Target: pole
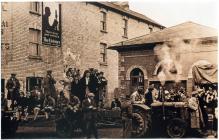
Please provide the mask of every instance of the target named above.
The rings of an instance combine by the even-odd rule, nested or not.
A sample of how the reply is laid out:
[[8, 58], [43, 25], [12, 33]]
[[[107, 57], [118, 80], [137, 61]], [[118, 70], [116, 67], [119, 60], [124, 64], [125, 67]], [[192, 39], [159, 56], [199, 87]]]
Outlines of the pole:
[[165, 109], [164, 105], [165, 99], [164, 90], [164, 86], [162, 86], [162, 108], [163, 116], [163, 120], [165, 120]]

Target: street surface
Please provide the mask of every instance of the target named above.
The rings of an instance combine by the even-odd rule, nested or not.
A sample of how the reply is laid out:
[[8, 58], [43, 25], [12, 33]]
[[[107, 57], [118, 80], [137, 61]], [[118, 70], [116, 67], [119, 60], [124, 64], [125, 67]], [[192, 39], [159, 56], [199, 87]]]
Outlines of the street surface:
[[[44, 115], [40, 115], [37, 120], [33, 121], [32, 116], [31, 119], [30, 117], [28, 122], [22, 122], [20, 123], [17, 131], [16, 132], [15, 136], [10, 138], [23, 139], [46, 139], [59, 138], [56, 133], [55, 122], [53, 116], [50, 120], [46, 120]], [[103, 139], [106, 138], [122, 138], [122, 128], [114, 128], [110, 127], [112, 128], [102, 128], [98, 129], [99, 138]], [[202, 135], [201, 137], [197, 131], [192, 131], [194, 132], [188, 132], [186, 138], [207, 138], [208, 136], [203, 137]], [[153, 131], [154, 133], [149, 137], [147, 138], [169, 138], [164, 134], [159, 133], [159, 131], [158, 131]], [[70, 138], [87, 138], [84, 136], [80, 133], [79, 133], [75, 136]]]

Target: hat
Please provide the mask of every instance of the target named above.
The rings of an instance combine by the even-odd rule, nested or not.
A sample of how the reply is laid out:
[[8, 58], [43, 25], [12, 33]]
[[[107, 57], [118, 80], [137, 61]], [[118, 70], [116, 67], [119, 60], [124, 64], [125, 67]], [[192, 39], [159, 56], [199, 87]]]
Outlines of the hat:
[[193, 95], [195, 95], [199, 93], [197, 91], [193, 91], [192, 94]]
[[154, 84], [150, 84], [149, 87], [151, 89], [153, 89], [154, 88]]
[[201, 92], [203, 91], [203, 89], [199, 89], [196, 91]]
[[52, 70], [47, 70], [47, 73], [52, 73]]
[[105, 73], [101, 71], [100, 73], [99, 71], [99, 74], [103, 74]]
[[165, 90], [164, 92], [165, 94], [169, 94], [169, 91]]
[[15, 73], [11, 73], [11, 76], [16, 76], [16, 74]]
[[94, 97], [95, 95], [94, 94], [90, 92], [90, 93], [87, 94], [88, 97]]

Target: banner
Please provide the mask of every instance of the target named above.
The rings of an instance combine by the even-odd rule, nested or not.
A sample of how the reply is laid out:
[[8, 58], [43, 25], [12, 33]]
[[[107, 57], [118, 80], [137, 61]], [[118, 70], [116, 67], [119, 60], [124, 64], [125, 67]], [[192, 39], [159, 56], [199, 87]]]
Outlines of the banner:
[[218, 72], [217, 67], [218, 66], [214, 65], [209, 64], [207, 65], [197, 65], [193, 66], [192, 71], [194, 83], [199, 84], [210, 84], [217, 83], [218, 80], [217, 79]]
[[55, 2], [46, 2], [42, 4], [42, 14], [43, 12], [42, 21], [42, 44], [53, 46], [55, 46], [60, 47], [61, 45], [61, 5]]

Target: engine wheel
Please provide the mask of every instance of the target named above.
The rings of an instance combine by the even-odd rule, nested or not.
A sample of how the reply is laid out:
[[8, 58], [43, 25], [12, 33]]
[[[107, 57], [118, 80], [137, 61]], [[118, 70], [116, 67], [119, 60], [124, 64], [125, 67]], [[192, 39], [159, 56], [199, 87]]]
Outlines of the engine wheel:
[[132, 135], [135, 137], [141, 137], [145, 135], [148, 131], [151, 126], [151, 118], [150, 114], [147, 113], [147, 114], [140, 112], [136, 112], [131, 115], [133, 115], [132, 122]]
[[167, 126], [167, 133], [169, 137], [174, 138], [183, 138], [181, 137], [185, 136], [186, 132], [186, 126], [187, 126], [185, 121], [181, 119], [177, 118], [175, 119], [170, 120], [169, 124]]

